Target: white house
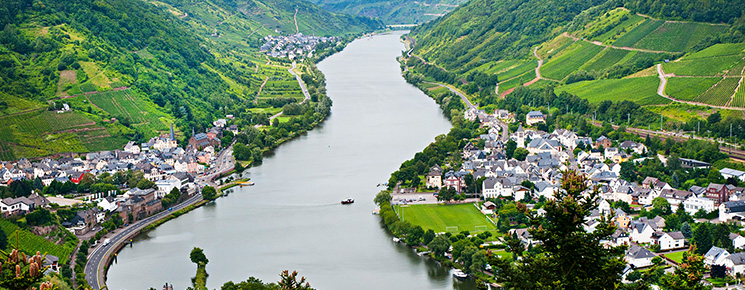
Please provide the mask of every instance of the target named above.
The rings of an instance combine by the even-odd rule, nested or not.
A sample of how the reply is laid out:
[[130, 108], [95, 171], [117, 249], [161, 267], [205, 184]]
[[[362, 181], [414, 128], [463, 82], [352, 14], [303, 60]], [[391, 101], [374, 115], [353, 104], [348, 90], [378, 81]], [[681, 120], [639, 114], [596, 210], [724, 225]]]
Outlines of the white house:
[[111, 212], [115, 211], [118, 207], [117, 203], [112, 196], [108, 196], [106, 197], [101, 199], [97, 204], [97, 206], [101, 207], [104, 211], [108, 211]]
[[727, 250], [714, 246], [712, 246], [707, 253], [703, 256], [705, 257], [704, 262], [707, 266], [718, 265], [723, 265], [724, 263], [725, 258], [729, 256], [730, 254]]
[[724, 259], [724, 264], [729, 271], [731, 275], [741, 274], [745, 273], [745, 253], [741, 252], [742, 253], [735, 253], [730, 255]]
[[156, 194], [156, 198], [162, 198], [169, 193], [170, 193], [171, 190], [175, 188], [180, 190], [182, 185], [180, 180], [176, 178], [171, 177], [171, 178], [160, 180], [155, 182], [156, 185], [158, 189], [157, 188]]
[[699, 211], [699, 210], [703, 209], [707, 212], [711, 212], [716, 209], [714, 200], [702, 197], [692, 196], [683, 202], [683, 204], [685, 211], [692, 215]]
[[630, 235], [631, 240], [640, 243], [648, 243], [652, 242], [653, 235], [657, 230], [657, 226], [654, 222], [650, 221], [643, 222], [641, 221], [633, 221], [629, 226], [631, 230]]
[[733, 220], [740, 221], [745, 220], [745, 201], [729, 201], [723, 203], [719, 205], [719, 220], [724, 222]]
[[482, 193], [485, 198], [497, 198], [501, 196], [513, 196], [513, 183], [509, 179], [502, 177], [497, 178], [487, 178], [482, 184]]
[[738, 234], [734, 233], [730, 233], [729, 237], [732, 242], [734, 248], [741, 249], [745, 249], [745, 237], [743, 237]]
[[667, 250], [683, 248], [685, 247], [685, 238], [682, 233], [678, 231], [678, 232], [661, 233], [663, 234], [658, 237], [656, 243], [660, 246], [660, 250]]
[[656, 256], [652, 252], [644, 248], [637, 245], [633, 245], [626, 251], [625, 259], [627, 263], [635, 268], [640, 268], [647, 267], [652, 265], [652, 259]]
[[21, 214], [26, 213], [34, 209], [34, 202], [25, 197], [19, 197], [17, 198], [10, 198], [0, 199], [0, 209], [3, 215], [8, 215]]

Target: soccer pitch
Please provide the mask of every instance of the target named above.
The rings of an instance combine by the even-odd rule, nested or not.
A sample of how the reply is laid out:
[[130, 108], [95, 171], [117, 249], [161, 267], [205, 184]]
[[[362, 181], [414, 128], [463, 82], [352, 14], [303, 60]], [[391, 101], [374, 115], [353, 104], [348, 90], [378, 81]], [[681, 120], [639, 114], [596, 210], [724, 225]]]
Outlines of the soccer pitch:
[[436, 232], [460, 232], [466, 230], [470, 232], [479, 232], [485, 230], [496, 230], [496, 226], [470, 202], [466, 204], [448, 205], [433, 204], [419, 205], [396, 205], [395, 208], [401, 219], [415, 225], [420, 225], [424, 230], [431, 229]]

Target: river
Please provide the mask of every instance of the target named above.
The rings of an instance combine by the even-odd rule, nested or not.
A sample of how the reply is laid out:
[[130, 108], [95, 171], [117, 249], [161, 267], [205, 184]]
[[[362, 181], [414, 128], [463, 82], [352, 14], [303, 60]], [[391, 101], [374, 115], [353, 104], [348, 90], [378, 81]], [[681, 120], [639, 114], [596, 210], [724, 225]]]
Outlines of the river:
[[[110, 289], [161, 289], [165, 282], [172, 283], [177, 290], [190, 286], [196, 267], [189, 259], [190, 250], [195, 246], [203, 248], [208, 258], [208, 288], [217, 290], [226, 281], [244, 281], [251, 275], [267, 282], [278, 281], [279, 273], [285, 269], [296, 270], [318, 289], [475, 289], [473, 282], [453, 280], [449, 270], [430, 259], [417, 256], [406, 246], [394, 243], [376, 215], [370, 214], [375, 207], [372, 200], [379, 190], [375, 185], [384, 182], [397, 167], [451, 127], [433, 100], [405, 82], [395, 59], [405, 47], [399, 40], [402, 31], [355, 40], [343, 51], [326, 59], [318, 65], [327, 78], [327, 92], [334, 102], [331, 115], [324, 123], [307, 134], [281, 146], [259, 166], [251, 168], [244, 173], [256, 183], [254, 187], [237, 188], [230, 195], [166, 223], [136, 239], [132, 246], [125, 247], [109, 270], [107, 284]], [[350, 205], [340, 205], [339, 201], [347, 197], [355, 198], [356, 202]]]

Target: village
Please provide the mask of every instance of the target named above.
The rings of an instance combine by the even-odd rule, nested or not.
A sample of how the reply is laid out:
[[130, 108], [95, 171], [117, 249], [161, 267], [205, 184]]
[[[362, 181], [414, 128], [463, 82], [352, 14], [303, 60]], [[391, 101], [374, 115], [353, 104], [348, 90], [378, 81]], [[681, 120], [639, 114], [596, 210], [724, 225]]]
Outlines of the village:
[[[546, 122], [546, 116], [540, 111], [530, 111], [523, 122], [507, 139], [499, 137], [504, 123], [515, 123], [514, 115], [504, 110], [496, 110], [493, 115], [480, 110], [470, 109], [463, 114], [465, 119], [479, 122], [489, 133], [480, 135], [478, 139], [483, 140], [483, 149], [479, 149], [473, 142], [469, 142], [461, 149], [462, 163], [459, 168], [443, 170], [451, 165], [431, 167], [424, 181], [426, 189], [438, 191], [447, 188], [469, 197], [467, 201], [477, 200], [482, 214], [495, 218], [497, 209], [494, 200], [502, 198], [527, 203], [528, 209], [533, 208], [537, 200], [550, 200], [561, 186], [562, 170], [575, 169], [586, 175], [600, 193], [598, 206], [584, 223], [584, 230], [594, 232], [602, 217], [609, 217], [618, 228], [611, 238], [602, 242], [611, 246], [628, 245], [625, 257], [627, 264], [623, 279], [634, 270], [667, 264], [674, 266], [681, 262], [669, 257], [687, 250], [693, 242], [690, 226], [682, 232], [676, 215], [676, 230], [666, 230], [666, 219], [660, 215], [645, 217], [638, 212], [651, 213], [660, 204], [666, 206], [669, 213], [687, 214], [689, 218], [695, 216], [696, 223], [726, 224], [739, 229], [745, 216], [745, 188], [730, 184], [709, 183], [707, 187], [693, 185], [685, 191], [653, 177], [646, 177], [640, 185], [621, 178], [622, 162], [632, 162], [636, 167], [648, 159], [658, 159], [667, 164], [668, 155], [650, 155], [644, 143], [627, 140], [612, 140], [604, 136], [594, 139], [578, 135], [570, 130], [559, 129], [549, 133], [534, 129], [533, 125]], [[705, 263], [710, 267], [720, 267], [733, 277], [745, 274], [745, 238], [732, 231], [727, 233], [724, 248], [710, 245], [705, 250]], [[394, 204], [438, 203], [429, 197], [422, 197], [416, 189], [396, 186], [392, 195]], [[518, 237], [526, 249], [536, 245], [528, 229], [511, 226], [506, 234]], [[712, 164], [692, 159], [679, 158], [680, 166], [690, 169], [709, 169]], [[745, 172], [724, 167], [719, 173], [726, 180], [745, 181]], [[508, 142], [516, 142], [516, 151], [527, 150], [527, 155], [520, 160], [507, 158], [505, 151]], [[468, 187], [466, 176], [475, 180], [482, 180], [480, 191]], [[615, 206], [619, 204], [630, 206], [626, 210]], [[537, 214], [546, 213], [543, 209], [532, 210]], [[410, 197], [418, 195], [419, 199]]]
[[[214, 127], [203, 133], [193, 133], [185, 148], [179, 147], [172, 125], [169, 135], [151, 138], [148, 142], [139, 144], [133, 141], [128, 142], [121, 150], [94, 152], [77, 155], [69, 154], [56, 159], [48, 157], [32, 162], [24, 158], [15, 163], [7, 162], [0, 163], [0, 181], [4, 187], [14, 188], [14, 183], [28, 182], [36, 185], [31, 195], [0, 199], [0, 209], [4, 218], [19, 217], [40, 208], [72, 208], [75, 214], [69, 219], [62, 221], [62, 226], [77, 236], [88, 238], [101, 229], [101, 225], [112, 219], [118, 219], [124, 226], [166, 210], [168, 205], [195, 196], [207, 185], [215, 186], [211, 179], [233, 169], [234, 162], [231, 148], [224, 148], [220, 138], [224, 131], [237, 131], [236, 125], [226, 126], [232, 116], [213, 122]], [[93, 183], [88, 190], [80, 191], [80, 184]], [[128, 186], [127, 178], [140, 182]], [[166, 198], [174, 192], [180, 192], [174, 197]], [[109, 184], [103, 180], [114, 180]]]
[[322, 43], [335, 43], [339, 41], [339, 37], [323, 37], [303, 35], [301, 32], [290, 36], [273, 36], [269, 35], [264, 38], [265, 42], [260, 48], [260, 51], [271, 57], [282, 58], [287, 58], [291, 60], [298, 58], [302, 58], [306, 57], [311, 58], [317, 46]]

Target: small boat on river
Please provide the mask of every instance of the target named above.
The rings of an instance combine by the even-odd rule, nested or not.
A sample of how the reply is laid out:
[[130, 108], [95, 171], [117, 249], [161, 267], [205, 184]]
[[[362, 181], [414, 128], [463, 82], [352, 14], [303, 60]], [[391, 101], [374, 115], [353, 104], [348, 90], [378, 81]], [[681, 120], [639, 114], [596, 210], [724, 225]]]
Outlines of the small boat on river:
[[459, 269], [455, 269], [453, 272], [453, 276], [456, 278], [461, 279], [466, 279], [468, 276], [469, 275], [463, 272], [463, 271]]
[[354, 203], [354, 199], [350, 198], [348, 198], [346, 199], [341, 201], [341, 204], [350, 204]]

